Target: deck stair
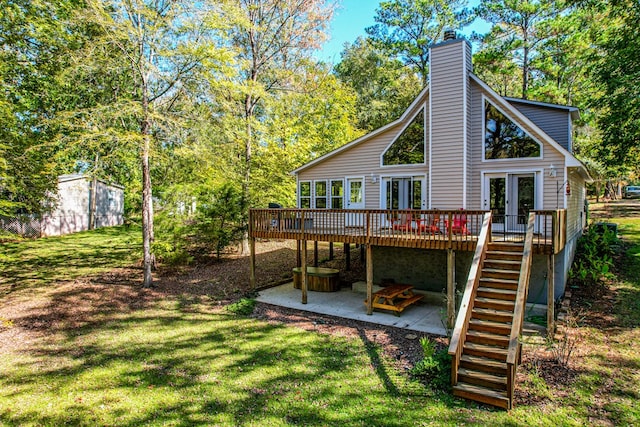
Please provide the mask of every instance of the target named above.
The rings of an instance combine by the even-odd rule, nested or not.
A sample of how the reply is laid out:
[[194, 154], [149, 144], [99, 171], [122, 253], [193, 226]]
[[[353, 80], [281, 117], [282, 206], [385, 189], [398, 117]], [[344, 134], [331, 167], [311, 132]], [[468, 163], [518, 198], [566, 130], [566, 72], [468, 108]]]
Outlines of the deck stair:
[[506, 360], [510, 337], [519, 276], [523, 257], [523, 244], [489, 243], [482, 268], [478, 287], [462, 350], [456, 384], [453, 388], [454, 395], [508, 409], [510, 404], [507, 392], [507, 367]]
[[452, 373], [453, 395], [511, 410], [513, 401], [515, 372], [520, 356], [521, 346], [519, 340], [522, 327], [524, 304], [526, 300], [531, 261], [530, 245], [534, 219], [530, 217], [527, 237], [524, 243], [491, 242], [489, 237], [485, 242], [479, 243], [475, 258], [478, 260], [471, 270], [452, 337], [449, 352], [452, 356]]

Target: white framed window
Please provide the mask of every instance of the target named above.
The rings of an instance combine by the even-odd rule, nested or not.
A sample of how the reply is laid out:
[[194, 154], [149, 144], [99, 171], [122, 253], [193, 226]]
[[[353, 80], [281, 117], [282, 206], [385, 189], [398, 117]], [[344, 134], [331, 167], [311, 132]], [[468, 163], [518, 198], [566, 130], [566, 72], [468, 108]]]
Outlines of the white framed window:
[[330, 208], [333, 209], [343, 209], [344, 203], [344, 181], [341, 179], [337, 180], [330, 180], [330, 201], [331, 199]]
[[396, 138], [386, 149], [382, 155], [382, 166], [402, 165], [425, 164], [426, 132], [426, 118], [424, 108], [421, 108], [416, 114], [411, 121]]
[[312, 190], [312, 181], [300, 181], [299, 184], [298, 194], [299, 200], [299, 208], [311, 208], [311, 204], [312, 200], [311, 196]]
[[484, 113], [483, 120], [484, 126], [483, 161], [518, 159], [542, 158], [542, 144], [530, 135], [518, 125], [505, 113], [485, 98], [484, 101]]
[[327, 201], [328, 197], [327, 185], [327, 181], [323, 180], [318, 181], [314, 181], [314, 207], [317, 209], [324, 209], [328, 207]]

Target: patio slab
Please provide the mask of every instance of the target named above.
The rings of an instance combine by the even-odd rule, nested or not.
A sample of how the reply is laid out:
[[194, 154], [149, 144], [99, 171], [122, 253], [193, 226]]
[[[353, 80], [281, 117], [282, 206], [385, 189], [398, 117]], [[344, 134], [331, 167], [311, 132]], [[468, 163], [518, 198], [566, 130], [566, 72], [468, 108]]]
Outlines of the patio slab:
[[274, 305], [300, 310], [389, 326], [415, 331], [445, 336], [446, 331], [442, 323], [443, 319], [442, 310], [447, 308], [443, 306], [430, 304], [421, 301], [407, 308], [398, 316], [392, 313], [381, 311], [374, 311], [372, 315], [367, 315], [364, 302], [366, 295], [360, 292], [355, 292], [348, 288], [344, 288], [336, 292], [308, 292], [307, 304], [301, 304], [301, 290], [293, 288], [293, 282], [260, 291], [257, 301]]

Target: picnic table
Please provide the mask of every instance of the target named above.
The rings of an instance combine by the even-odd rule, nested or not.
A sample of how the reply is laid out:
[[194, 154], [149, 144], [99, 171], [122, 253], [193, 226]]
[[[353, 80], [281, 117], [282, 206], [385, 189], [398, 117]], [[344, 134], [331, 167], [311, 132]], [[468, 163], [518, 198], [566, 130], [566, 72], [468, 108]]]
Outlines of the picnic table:
[[[407, 307], [422, 299], [424, 295], [415, 295], [413, 292], [414, 285], [395, 284], [384, 288], [378, 291], [373, 294], [373, 301], [372, 305], [374, 309], [381, 309], [393, 311], [398, 315]], [[366, 299], [364, 304], [367, 304]]]

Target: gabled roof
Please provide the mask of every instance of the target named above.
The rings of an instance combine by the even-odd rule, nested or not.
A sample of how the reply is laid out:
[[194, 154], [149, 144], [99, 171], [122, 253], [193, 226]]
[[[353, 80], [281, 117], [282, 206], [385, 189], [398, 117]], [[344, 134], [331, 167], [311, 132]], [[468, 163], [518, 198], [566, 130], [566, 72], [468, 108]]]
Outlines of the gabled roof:
[[[564, 155], [565, 159], [565, 165], [570, 168], [582, 168], [586, 179], [589, 183], [592, 180], [587, 171], [586, 168], [577, 158], [548, 135], [534, 123], [510, 103], [509, 100], [522, 101], [516, 98], [507, 98], [500, 95], [473, 73], [469, 73], [469, 78], [478, 84], [484, 90], [497, 100], [501, 107], [505, 109], [512, 115], [532, 129], [535, 133], [539, 135], [543, 141], [550, 145]], [[566, 107], [568, 109], [575, 107]], [[555, 104], [547, 104], [551, 105]]]
[[426, 86], [403, 113], [400, 118], [390, 123], [364, 135], [363, 136], [340, 147], [326, 154], [319, 157], [292, 171], [291, 174], [296, 174], [314, 165], [363, 143], [372, 138], [390, 129], [403, 123], [408, 120], [410, 114], [418, 105], [422, 103], [429, 90], [429, 86]]

